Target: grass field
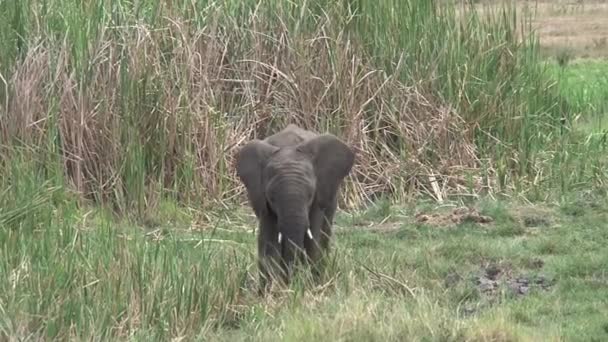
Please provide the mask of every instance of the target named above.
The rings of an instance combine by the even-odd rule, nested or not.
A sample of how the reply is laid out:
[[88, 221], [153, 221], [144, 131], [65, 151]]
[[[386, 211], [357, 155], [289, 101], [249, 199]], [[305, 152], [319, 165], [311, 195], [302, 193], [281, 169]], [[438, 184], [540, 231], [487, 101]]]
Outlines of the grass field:
[[[67, 0], [0, 1], [0, 211], [0, 340], [321, 341], [602, 341], [608, 339], [608, 229], [608, 154], [607, 148], [608, 80], [606, 3], [590, 0], [578, 5], [561, 2], [520, 2], [512, 8], [499, 1], [477, 1], [473, 7], [421, 0], [262, 2], [252, 1], [93, 1], [78, 3]], [[321, 284], [313, 284], [304, 279], [263, 299], [256, 295], [255, 219], [233, 170], [234, 151], [247, 140], [274, 132], [289, 122], [336, 134], [357, 150], [357, 162], [342, 191], [331, 265]], [[525, 18], [526, 4], [537, 6], [535, 17]]]
[[603, 0], [595, 1], [549, 1], [529, 2], [536, 10], [536, 16], [533, 23], [539, 34], [544, 55], [549, 56], [557, 54], [568, 54], [573, 57], [584, 58], [605, 58], [608, 51], [608, 23], [604, 20], [608, 12], [608, 4]]
[[606, 129], [605, 117], [608, 111], [608, 21], [604, 20], [608, 15], [608, 4], [604, 1], [567, 2], [563, 1], [541, 1], [528, 4], [534, 9], [535, 15], [531, 22], [539, 37], [542, 55], [551, 60], [550, 65], [551, 72], [559, 82], [560, 91], [573, 105], [580, 121], [580, 126], [585, 131], [600, 132]]
[[333, 261], [323, 282], [305, 291], [297, 282], [289, 291], [277, 292], [263, 300], [257, 296], [252, 215], [245, 210], [217, 212], [205, 227], [189, 226], [189, 214], [171, 206], [164, 206], [154, 227], [137, 227], [126, 222], [118, 224], [97, 210], [84, 213], [65, 207], [48, 215], [50, 229], [32, 231], [27, 234], [3, 230], [1, 234], [5, 244], [0, 268], [2, 275], [2, 335], [11, 339], [116, 340], [298, 341], [312, 339], [320, 341], [400, 341], [404, 340], [463, 341], [602, 341], [608, 336], [608, 276], [606, 272], [608, 233], [606, 226], [608, 203], [604, 196], [589, 194], [569, 198], [561, 204], [528, 204], [511, 201], [481, 200], [467, 207], [457, 203], [392, 206], [387, 200], [359, 213], [341, 213], [337, 221]]
[[556, 80], [559, 80], [560, 90], [563, 95], [574, 106], [577, 117], [578, 127], [587, 132], [600, 133], [605, 131], [608, 127], [606, 120], [608, 116], [608, 60], [603, 60], [578, 58], [561, 65], [557, 62], [549, 62], [550, 70]]

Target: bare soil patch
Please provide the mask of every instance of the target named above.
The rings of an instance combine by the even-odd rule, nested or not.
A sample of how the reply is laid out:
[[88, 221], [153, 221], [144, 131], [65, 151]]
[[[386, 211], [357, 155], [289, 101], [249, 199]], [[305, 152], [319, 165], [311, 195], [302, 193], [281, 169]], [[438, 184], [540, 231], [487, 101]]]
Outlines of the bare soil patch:
[[[573, 57], [586, 58], [608, 58], [608, 1], [604, 0], [580, 1], [544, 1], [516, 0], [516, 5], [520, 16], [526, 12], [532, 14], [531, 25], [539, 38], [544, 55], [553, 56], [566, 53]], [[489, 4], [499, 6], [506, 1], [485, 1], [478, 4], [481, 10]]]
[[457, 273], [449, 273], [444, 282], [446, 287], [452, 287], [464, 281], [472, 282], [472, 284], [484, 300], [483, 303], [479, 302], [472, 302], [464, 303], [460, 310], [466, 316], [472, 315], [484, 309], [500, 303], [504, 295], [517, 297], [523, 297], [530, 294], [534, 291], [550, 291], [556, 283], [554, 279], [541, 272], [535, 273], [545, 265], [539, 258], [538, 263], [538, 269], [531, 272], [526, 272], [515, 270], [510, 261], [491, 262], [481, 265], [477, 272], [474, 272], [466, 278]]
[[447, 227], [457, 225], [468, 222], [471, 222], [481, 224], [487, 224], [495, 221], [491, 217], [480, 214], [475, 208], [460, 207], [448, 212], [434, 213], [426, 214], [428, 213], [420, 213], [415, 216], [416, 223], [423, 223], [429, 225], [443, 227]]
[[551, 12], [541, 15], [536, 19], [532, 23], [539, 35], [541, 46], [546, 54], [550, 54], [569, 53], [576, 57], [580, 57], [587, 58], [608, 57], [608, 4], [595, 4], [595, 6], [589, 4], [590, 10], [551, 14]]
[[513, 270], [509, 263], [496, 264], [495, 262], [482, 267], [480, 274], [473, 278], [476, 286], [481, 293], [492, 298], [497, 297], [500, 292], [504, 289], [510, 290], [512, 294], [519, 295], [527, 295], [533, 289], [548, 290], [554, 285], [554, 281], [545, 275], [541, 274], [533, 275], [522, 274]]

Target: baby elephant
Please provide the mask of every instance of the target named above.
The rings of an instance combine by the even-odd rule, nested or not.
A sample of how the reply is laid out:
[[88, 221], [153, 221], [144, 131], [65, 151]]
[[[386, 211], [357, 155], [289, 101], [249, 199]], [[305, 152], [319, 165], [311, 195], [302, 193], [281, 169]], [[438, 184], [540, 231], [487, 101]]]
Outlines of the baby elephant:
[[260, 293], [264, 293], [275, 273], [273, 271], [278, 265], [283, 274], [283, 282], [289, 283], [295, 260], [307, 261], [315, 265], [329, 248], [329, 240], [331, 236], [331, 227], [337, 206], [337, 194], [341, 183], [353, 167], [356, 154], [345, 144], [332, 134], [317, 134], [290, 124], [281, 131], [263, 140], [253, 140], [240, 149], [236, 157], [236, 168], [238, 176], [245, 186], [249, 201], [259, 222], [260, 229], [258, 237], [258, 263], [260, 271]]

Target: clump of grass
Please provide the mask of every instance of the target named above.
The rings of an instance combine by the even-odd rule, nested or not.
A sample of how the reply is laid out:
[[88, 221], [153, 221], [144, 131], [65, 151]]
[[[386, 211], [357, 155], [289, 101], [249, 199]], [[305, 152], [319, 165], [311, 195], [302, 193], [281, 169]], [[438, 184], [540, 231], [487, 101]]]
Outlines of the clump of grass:
[[185, 331], [204, 332], [221, 327], [238, 305], [247, 300], [244, 291], [249, 286], [248, 269], [251, 263], [250, 255], [235, 243], [224, 248], [209, 239], [209, 235], [196, 235], [192, 238], [170, 233], [164, 236], [146, 235], [128, 226], [117, 226], [110, 219], [83, 220], [81, 211], [68, 209], [64, 206], [58, 210], [49, 208], [45, 211], [46, 219], [34, 231], [8, 229], [4, 224], [0, 225], [0, 247], [3, 257], [0, 266], [0, 297], [4, 319], [0, 323], [0, 336], [15, 338], [54, 339], [127, 338], [135, 333], [144, 332], [152, 337], [163, 339], [167, 336], [178, 336]]

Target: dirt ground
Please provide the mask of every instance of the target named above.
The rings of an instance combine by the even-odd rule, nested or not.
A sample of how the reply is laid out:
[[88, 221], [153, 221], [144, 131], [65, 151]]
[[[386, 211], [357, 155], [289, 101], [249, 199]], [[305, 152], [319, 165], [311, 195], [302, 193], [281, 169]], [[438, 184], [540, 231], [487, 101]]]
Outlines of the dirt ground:
[[[532, 25], [539, 36], [541, 45], [545, 54], [551, 56], [567, 53], [578, 58], [608, 58], [608, 0], [559, 0], [549, 1], [515, 0], [518, 9], [528, 9], [533, 16]], [[478, 3], [482, 8], [489, 3], [498, 3], [505, 0], [488, 0]]]

